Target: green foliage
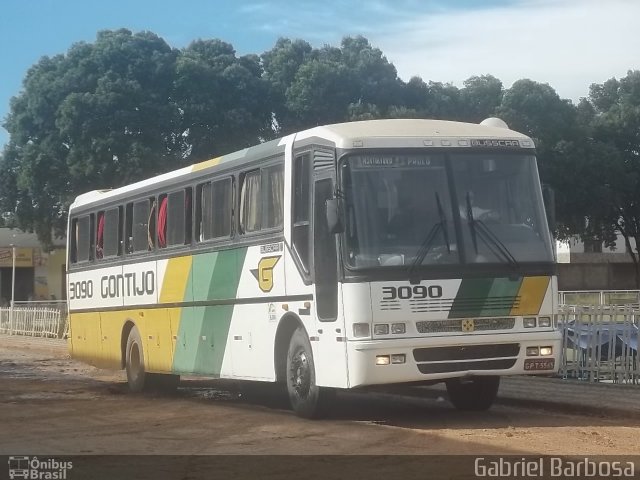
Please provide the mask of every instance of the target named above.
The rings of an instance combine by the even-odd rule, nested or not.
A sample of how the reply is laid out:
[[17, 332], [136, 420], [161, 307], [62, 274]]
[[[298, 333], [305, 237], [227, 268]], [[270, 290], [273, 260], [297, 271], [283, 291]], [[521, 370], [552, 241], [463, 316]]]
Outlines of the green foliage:
[[173, 49], [152, 32], [100, 31], [94, 43], [76, 43], [64, 54], [43, 58], [27, 71], [21, 93], [11, 101], [10, 112], [4, 125], [11, 137], [0, 158], [0, 224], [37, 232], [44, 245], [50, 244], [52, 234], [63, 235], [69, 203], [79, 194], [92, 189], [112, 188], [295, 131], [322, 124], [382, 118], [429, 118], [478, 122], [490, 116], [499, 116], [512, 128], [535, 138], [542, 180], [555, 187], [560, 236], [613, 243], [617, 232], [640, 242], [640, 72], [631, 70], [626, 77], [591, 86], [589, 97], [576, 106], [560, 97], [551, 86], [523, 78], [505, 90], [500, 80], [490, 75], [471, 76], [461, 87], [414, 77], [405, 82], [398, 78], [394, 65], [364, 37], [345, 37], [339, 47], [314, 48], [304, 40], [279, 39], [271, 50], [258, 55], [237, 56], [233, 46], [220, 40], [198, 40], [181, 50]]

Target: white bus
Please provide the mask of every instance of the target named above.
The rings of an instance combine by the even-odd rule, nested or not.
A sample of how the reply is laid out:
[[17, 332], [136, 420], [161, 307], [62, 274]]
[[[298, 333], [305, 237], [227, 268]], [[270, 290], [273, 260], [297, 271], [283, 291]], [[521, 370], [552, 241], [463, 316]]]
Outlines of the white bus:
[[125, 369], [131, 391], [177, 387], [180, 375], [196, 374], [220, 378], [280, 383], [287, 389], [292, 409], [302, 417], [316, 417], [328, 411], [334, 391], [372, 385], [445, 382], [452, 402], [458, 409], [485, 410], [494, 402], [501, 375], [548, 374], [557, 372], [561, 341], [555, 315], [557, 283], [551, 238], [546, 220], [532, 140], [493, 118], [478, 124], [401, 119], [356, 122], [317, 127], [117, 189], [82, 194], [69, 210], [68, 283], [71, 355], [99, 367]]

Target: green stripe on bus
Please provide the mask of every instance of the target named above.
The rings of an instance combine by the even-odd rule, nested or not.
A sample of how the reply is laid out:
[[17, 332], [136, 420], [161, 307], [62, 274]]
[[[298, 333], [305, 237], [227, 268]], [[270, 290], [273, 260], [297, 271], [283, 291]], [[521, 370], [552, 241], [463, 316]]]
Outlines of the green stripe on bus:
[[494, 280], [490, 290], [484, 307], [478, 316], [508, 316], [510, 313], [516, 298], [519, 289], [522, 282], [522, 277], [518, 277], [514, 279], [504, 278], [498, 278]]
[[458, 318], [509, 315], [517, 296], [523, 278], [519, 277], [515, 279], [503, 278], [483, 278], [463, 279], [449, 314], [448, 318]]
[[[196, 373], [216, 376], [220, 374], [227, 344], [227, 339], [234, 308], [233, 304], [220, 306], [196, 307], [185, 307], [182, 311], [172, 370], [176, 373]], [[190, 276], [191, 288], [195, 301], [236, 297], [241, 272], [247, 249], [242, 248], [198, 255], [194, 257]]]

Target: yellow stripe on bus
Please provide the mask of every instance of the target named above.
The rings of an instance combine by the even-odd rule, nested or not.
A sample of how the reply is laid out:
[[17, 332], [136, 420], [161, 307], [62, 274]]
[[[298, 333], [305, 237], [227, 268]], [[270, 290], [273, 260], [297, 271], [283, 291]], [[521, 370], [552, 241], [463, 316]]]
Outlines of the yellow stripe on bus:
[[222, 157], [221, 156], [215, 158], [198, 163], [193, 165], [192, 168], [192, 172], [195, 172], [203, 170], [210, 167], [215, 166], [219, 164]]
[[179, 257], [169, 259], [164, 277], [159, 299], [159, 303], [175, 303], [184, 301], [186, 287], [188, 282], [188, 277], [190, 274], [192, 263], [192, 256], [187, 256]]
[[544, 276], [539, 276], [535, 277], [525, 277], [523, 280], [517, 295], [519, 297], [519, 301], [517, 305], [511, 309], [510, 315], [514, 316], [531, 315], [537, 315], [539, 312], [550, 282], [550, 277]]

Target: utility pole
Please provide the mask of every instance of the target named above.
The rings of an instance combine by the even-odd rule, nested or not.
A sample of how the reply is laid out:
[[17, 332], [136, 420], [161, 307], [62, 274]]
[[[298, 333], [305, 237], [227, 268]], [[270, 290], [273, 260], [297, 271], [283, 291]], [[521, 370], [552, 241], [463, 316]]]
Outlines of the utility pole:
[[15, 283], [16, 261], [16, 248], [15, 244], [11, 244], [12, 252], [12, 275], [11, 298], [10, 310], [9, 323], [9, 335], [13, 335], [14, 306], [15, 298]]

